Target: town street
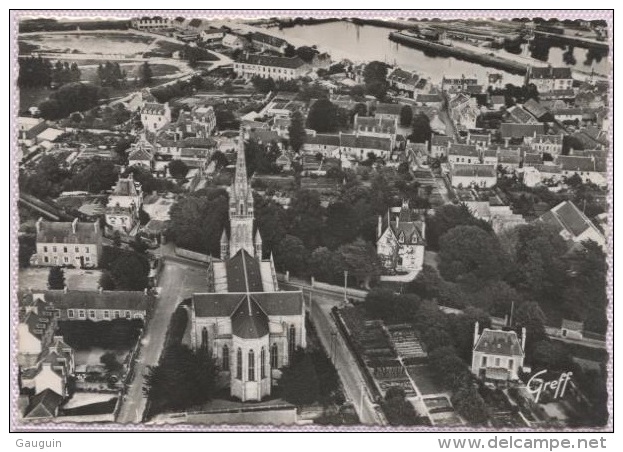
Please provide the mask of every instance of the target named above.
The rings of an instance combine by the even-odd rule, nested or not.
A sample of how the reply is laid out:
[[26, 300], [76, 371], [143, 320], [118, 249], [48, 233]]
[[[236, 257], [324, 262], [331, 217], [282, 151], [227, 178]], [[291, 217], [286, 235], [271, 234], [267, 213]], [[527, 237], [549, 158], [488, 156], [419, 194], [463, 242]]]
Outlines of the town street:
[[[346, 397], [351, 401], [362, 423], [367, 424], [384, 425], [386, 421], [380, 411], [372, 401], [362, 373], [342, 335], [338, 330], [331, 315], [331, 309], [344, 301], [341, 295], [288, 283], [280, 282], [280, 288], [287, 290], [297, 290], [302, 289], [306, 300], [312, 322], [321, 341], [333, 363], [339, 375], [346, 393]], [[311, 294], [311, 303], [309, 302]]]
[[171, 260], [165, 256], [165, 263], [159, 279], [160, 295], [157, 299], [155, 308], [148, 325], [146, 334], [142, 342], [138, 359], [135, 363], [134, 378], [129, 386], [117, 418], [118, 423], [141, 423], [147, 400], [143, 397], [142, 391], [144, 376], [148, 366], [157, 365], [162, 352], [167, 331], [171, 317], [177, 306], [182, 300], [189, 297], [192, 293], [207, 290], [206, 283], [206, 266], [189, 262], [183, 262], [179, 259]]

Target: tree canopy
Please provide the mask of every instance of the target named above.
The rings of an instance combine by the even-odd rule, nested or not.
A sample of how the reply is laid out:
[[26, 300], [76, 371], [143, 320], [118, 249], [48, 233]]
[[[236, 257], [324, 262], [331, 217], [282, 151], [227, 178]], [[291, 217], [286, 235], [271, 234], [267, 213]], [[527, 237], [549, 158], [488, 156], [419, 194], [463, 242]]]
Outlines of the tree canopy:
[[332, 133], [337, 131], [339, 122], [338, 119], [338, 107], [325, 97], [314, 102], [309, 111], [307, 119], [307, 127], [314, 130], [319, 133]]

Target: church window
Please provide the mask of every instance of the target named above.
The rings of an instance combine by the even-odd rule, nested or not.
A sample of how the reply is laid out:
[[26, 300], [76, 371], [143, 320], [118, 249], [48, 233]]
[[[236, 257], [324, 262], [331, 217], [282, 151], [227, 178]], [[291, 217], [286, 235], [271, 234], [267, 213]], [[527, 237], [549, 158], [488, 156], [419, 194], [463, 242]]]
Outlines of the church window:
[[239, 215], [243, 215], [243, 203], [241, 202], [239, 206]]
[[237, 353], [237, 361], [236, 374], [236, 378], [240, 380], [242, 379], [242, 351], [239, 347]]
[[289, 359], [291, 359], [294, 353], [296, 346], [296, 330], [294, 325], [291, 325], [289, 329], [288, 338], [288, 353]]
[[260, 359], [260, 363], [261, 377], [262, 379], [266, 378], [266, 368], [265, 364], [266, 360], [265, 353], [265, 349], [263, 346], [261, 349]]
[[224, 345], [222, 351], [222, 370], [229, 371], [229, 366], [230, 368], [229, 361], [229, 349], [227, 345]]
[[208, 331], [206, 327], [203, 327], [201, 335], [201, 347], [205, 349], [208, 345]]
[[250, 350], [248, 354], [248, 381], [255, 381], [255, 360], [254, 351]]
[[271, 347], [270, 355], [271, 361], [271, 367], [275, 369], [279, 368], [278, 361], [278, 348], [277, 344], [273, 344]]

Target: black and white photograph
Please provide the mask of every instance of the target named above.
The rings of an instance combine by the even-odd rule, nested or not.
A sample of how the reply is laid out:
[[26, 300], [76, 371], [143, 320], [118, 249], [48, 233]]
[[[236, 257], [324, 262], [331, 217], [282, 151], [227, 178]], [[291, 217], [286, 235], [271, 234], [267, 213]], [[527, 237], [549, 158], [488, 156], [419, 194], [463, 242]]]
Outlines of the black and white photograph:
[[280, 13], [216, 15], [206, 11], [74, 12], [12, 10], [14, 108], [11, 120], [12, 261], [11, 306], [13, 325], [11, 407], [13, 429], [37, 432], [72, 424], [76, 429], [174, 431], [179, 428], [216, 429], [220, 426], [331, 431], [368, 427], [399, 431], [612, 431], [612, 292], [607, 283], [612, 264], [613, 11], [607, 10], [542, 15], [525, 10], [499, 17], [482, 13], [401, 15]]

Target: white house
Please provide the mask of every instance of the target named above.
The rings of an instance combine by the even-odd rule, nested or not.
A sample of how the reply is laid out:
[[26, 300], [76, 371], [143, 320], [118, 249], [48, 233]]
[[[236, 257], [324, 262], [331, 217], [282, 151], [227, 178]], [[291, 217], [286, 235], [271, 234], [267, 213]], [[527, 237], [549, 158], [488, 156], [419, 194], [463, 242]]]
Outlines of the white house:
[[524, 366], [526, 334], [524, 327], [522, 330], [521, 343], [515, 331], [493, 330], [486, 328], [479, 334], [479, 323], [476, 322], [474, 328], [472, 363], [471, 367], [472, 373], [481, 379], [497, 383], [505, 383], [509, 381], [515, 381], [519, 379], [518, 372]]
[[454, 142], [453, 138], [448, 136], [442, 135], [431, 135], [431, 156], [435, 158], [443, 157], [448, 155], [448, 151], [451, 146]]
[[141, 121], [145, 129], [146, 130], [155, 133], [166, 126], [171, 122], [171, 110], [168, 103], [162, 104], [155, 102], [146, 102], [141, 109]]
[[81, 268], [98, 267], [102, 251], [102, 234], [98, 221], [91, 223], [80, 223], [77, 218], [72, 222], [46, 222], [41, 218], [36, 222], [37, 240], [37, 252], [33, 259], [33, 265], [52, 266], [67, 266], [71, 265]]
[[476, 164], [480, 163], [480, 154], [475, 145], [467, 144], [456, 143], [452, 143], [449, 148], [447, 157], [450, 164]]
[[377, 233], [377, 253], [386, 269], [393, 272], [417, 273], [423, 268], [425, 245], [425, 222], [416, 219], [414, 214], [408, 206], [408, 201], [403, 201], [402, 207], [389, 209], [387, 217], [388, 223], [383, 230], [383, 218], [379, 215]]
[[267, 78], [271, 78], [275, 80], [292, 80], [303, 76], [309, 69], [309, 65], [298, 57], [294, 57], [290, 58], [255, 54], [244, 54], [239, 61], [234, 62], [233, 69], [237, 76], [247, 78], [257, 77]]
[[571, 69], [570, 67], [556, 67], [548, 66], [546, 67], [529, 67], [527, 75], [528, 83], [532, 83], [536, 86], [539, 93], [546, 92], [559, 91], [572, 89], [573, 83], [573, 79]]
[[455, 164], [451, 166], [450, 177], [452, 186], [456, 188], [478, 187], [481, 188], [490, 188], [496, 185], [497, 181], [497, 176], [496, 169], [493, 165], [475, 164]]
[[531, 142], [530, 146], [533, 151], [541, 154], [546, 153], [550, 154], [552, 156], [558, 155], [562, 153], [563, 139], [563, 134], [558, 135], [538, 134], [534, 133], [534, 137]]

